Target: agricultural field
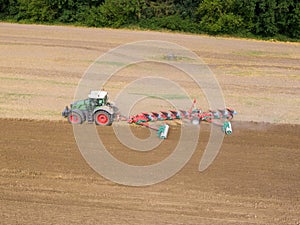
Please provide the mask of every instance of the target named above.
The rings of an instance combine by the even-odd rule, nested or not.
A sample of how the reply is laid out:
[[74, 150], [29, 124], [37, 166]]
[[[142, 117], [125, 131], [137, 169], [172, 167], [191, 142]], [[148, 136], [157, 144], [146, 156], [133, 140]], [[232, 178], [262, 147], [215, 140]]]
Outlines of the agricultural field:
[[[300, 225], [300, 219], [300, 116], [300, 44], [249, 40], [181, 34], [145, 31], [100, 29], [60, 26], [26, 25], [0, 23], [0, 135], [0, 224], [287, 224]], [[79, 82], [92, 63], [101, 55], [121, 45], [145, 40], [156, 40], [175, 43], [197, 54], [215, 76], [222, 90], [225, 104], [239, 111], [233, 122], [233, 135], [225, 137], [218, 156], [206, 171], [199, 172], [198, 167], [210, 134], [209, 125], [202, 125], [195, 153], [181, 171], [171, 178], [158, 184], [142, 187], [134, 187], [117, 184], [102, 177], [87, 164], [77, 147], [72, 126], [60, 115], [64, 107], [72, 102]], [[187, 90], [191, 96], [197, 98], [197, 104], [205, 109], [210, 106], [204, 95], [191, 79], [185, 77], [183, 72], [163, 64], [145, 62], [125, 68], [117, 73], [105, 86], [111, 100], [115, 99], [119, 91], [132, 81], [142, 76], [160, 76], [173, 80]], [[171, 123], [169, 136], [162, 145], [150, 152], [135, 152], [123, 146], [116, 137], [112, 126], [95, 128], [114, 156], [122, 161], [135, 165], [147, 165], [161, 161], [171, 153], [180, 135], [180, 124]], [[165, 106], [162, 100], [149, 97], [135, 106], [134, 111], [158, 109]], [[132, 127], [133, 133], [145, 139], [150, 133], [146, 128]], [[180, 99], [181, 95], [171, 94], [168, 99]]]

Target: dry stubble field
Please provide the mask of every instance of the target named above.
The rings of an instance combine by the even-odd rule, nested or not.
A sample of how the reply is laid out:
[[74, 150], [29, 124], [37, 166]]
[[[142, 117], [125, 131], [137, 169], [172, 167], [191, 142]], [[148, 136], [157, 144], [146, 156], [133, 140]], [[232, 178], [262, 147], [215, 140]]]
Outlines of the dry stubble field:
[[[300, 146], [299, 142], [300, 130], [299, 121], [300, 71], [300, 47], [298, 43], [279, 43], [166, 33], [50, 26], [22, 25], [0, 23], [0, 110], [1, 114], [0, 185], [0, 224], [217, 224], [300, 224], [300, 218]], [[82, 157], [76, 145], [71, 126], [60, 118], [60, 112], [72, 99], [78, 83], [86, 69], [98, 56], [119, 45], [140, 40], [160, 40], [173, 42], [192, 50], [206, 62], [214, 73], [223, 91], [226, 104], [236, 108], [239, 113], [234, 124], [234, 134], [225, 139], [218, 157], [206, 171], [199, 173], [198, 165], [208, 139], [209, 131], [205, 125], [201, 132], [196, 151], [187, 165], [176, 175], [167, 181], [147, 187], [129, 187], [116, 184], [105, 179], [92, 170]], [[138, 153], [128, 150], [117, 141], [110, 127], [98, 128], [99, 134], [108, 142], [112, 154], [124, 161], [133, 164], [143, 164], [155, 163], [168, 155], [177, 141], [179, 127], [171, 126], [170, 136], [162, 147], [148, 153]], [[129, 76], [135, 76], [129, 67], [124, 73], [119, 73], [110, 91], [112, 100]], [[193, 90], [192, 81], [180, 81], [184, 87], [190, 87], [193, 94], [202, 94]], [[147, 136], [148, 130], [141, 128], [135, 128], [140, 135]], [[141, 63], [142, 71], [147, 72], [151, 65]], [[155, 72], [165, 71], [159, 66]]]

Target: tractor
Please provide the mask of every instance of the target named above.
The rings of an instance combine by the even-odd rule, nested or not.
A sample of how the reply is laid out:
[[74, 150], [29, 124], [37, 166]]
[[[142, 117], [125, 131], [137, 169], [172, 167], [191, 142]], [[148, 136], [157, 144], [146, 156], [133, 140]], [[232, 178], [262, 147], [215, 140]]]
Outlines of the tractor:
[[134, 123], [134, 124], [146, 127], [157, 131], [157, 135], [162, 139], [166, 139], [169, 129], [169, 125], [165, 123], [158, 128], [149, 124], [151, 122], [173, 120], [181, 120], [186, 119], [190, 120], [192, 124], [199, 125], [202, 121], [214, 124], [222, 128], [223, 132], [229, 136], [232, 132], [232, 127], [230, 122], [237, 113], [236, 111], [230, 108], [226, 108], [222, 110], [209, 110], [208, 112], [204, 112], [200, 109], [194, 109], [194, 106], [197, 100], [194, 100], [193, 104], [189, 111], [181, 110], [180, 111], [174, 110], [147, 113], [146, 112], [128, 117], [121, 115], [118, 108], [114, 105], [108, 102], [108, 96], [106, 91], [91, 91], [87, 99], [77, 101], [71, 104], [69, 109], [68, 105], [62, 113], [62, 117], [68, 118], [69, 123], [74, 124], [81, 124], [86, 121], [89, 123], [95, 123], [96, 125], [109, 126], [115, 121], [125, 120], [130, 124]]
[[110, 126], [113, 122], [115, 118], [118, 113], [118, 108], [112, 104], [108, 102], [108, 96], [106, 91], [91, 91], [87, 99], [77, 101], [70, 104], [70, 109], [67, 105], [62, 114], [63, 117], [68, 118], [69, 123], [74, 124], [80, 124], [86, 121], [90, 123], [95, 122], [96, 125], [106, 126]]

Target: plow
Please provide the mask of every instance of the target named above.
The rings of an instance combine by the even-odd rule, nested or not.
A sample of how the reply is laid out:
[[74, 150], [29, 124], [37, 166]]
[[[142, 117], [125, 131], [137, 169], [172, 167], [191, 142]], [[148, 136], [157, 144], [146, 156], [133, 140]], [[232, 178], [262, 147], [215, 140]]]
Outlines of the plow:
[[[204, 122], [219, 126], [226, 135], [232, 135], [232, 128], [231, 121], [237, 113], [234, 109], [227, 107], [222, 109], [203, 111], [199, 108], [195, 108], [196, 100], [194, 100], [190, 110], [165, 110], [158, 112], [145, 112], [127, 117], [122, 115], [119, 110], [118, 107], [108, 101], [108, 93], [105, 91], [92, 91], [85, 100], [80, 100], [70, 104], [70, 107], [66, 106], [65, 110], [62, 112], [62, 116], [68, 119], [68, 122], [72, 124], [81, 124], [86, 121], [90, 123], [94, 123], [101, 126], [110, 126], [113, 122], [126, 121], [130, 124], [133, 124], [157, 131], [157, 136], [162, 139], [166, 139], [167, 138], [170, 126], [167, 123], [167, 121], [176, 120], [183, 121], [187, 121], [196, 126]], [[158, 127], [153, 124], [158, 121], [162, 121], [165, 123]]]

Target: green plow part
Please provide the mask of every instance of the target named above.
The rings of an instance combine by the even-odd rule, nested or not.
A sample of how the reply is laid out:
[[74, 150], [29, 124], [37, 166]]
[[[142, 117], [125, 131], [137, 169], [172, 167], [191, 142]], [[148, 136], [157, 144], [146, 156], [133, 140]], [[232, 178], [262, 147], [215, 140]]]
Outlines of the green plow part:
[[232, 133], [232, 127], [230, 122], [229, 121], [225, 121], [223, 125], [222, 130], [226, 135], [231, 135]]
[[158, 130], [157, 129], [157, 134], [159, 138], [164, 139], [166, 139], [168, 134], [169, 129], [169, 125], [165, 124], [165, 125], [160, 126]]

